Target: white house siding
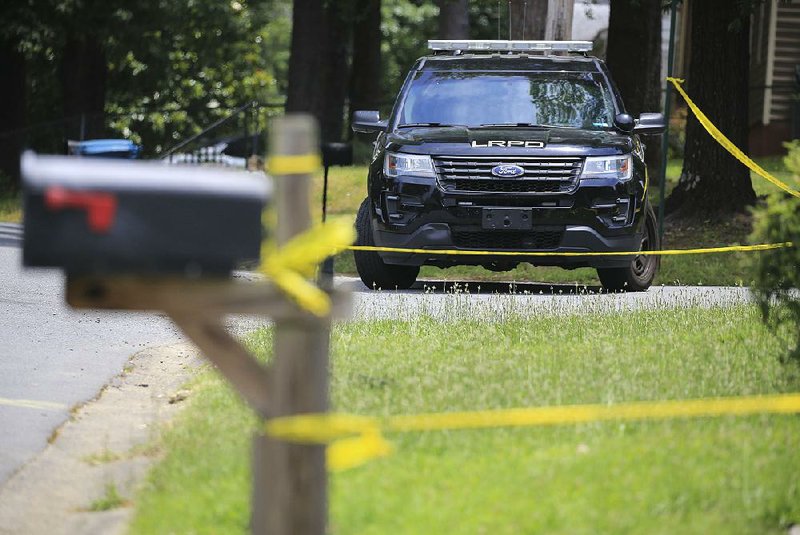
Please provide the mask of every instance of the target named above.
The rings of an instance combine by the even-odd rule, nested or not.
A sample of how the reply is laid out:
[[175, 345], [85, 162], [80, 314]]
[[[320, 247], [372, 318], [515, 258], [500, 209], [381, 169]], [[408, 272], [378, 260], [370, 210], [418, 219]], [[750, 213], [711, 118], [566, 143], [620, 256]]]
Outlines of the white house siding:
[[800, 0], [792, 0], [791, 3], [777, 2], [777, 16], [775, 22], [775, 32], [772, 86], [769, 114], [769, 121], [789, 121], [791, 116], [791, 109], [793, 98], [797, 91], [795, 76], [795, 69], [800, 63]]
[[572, 32], [572, 39], [593, 41], [599, 37], [605, 39], [605, 35], [607, 31], [610, 11], [610, 5], [609, 0], [575, 0], [573, 11]]

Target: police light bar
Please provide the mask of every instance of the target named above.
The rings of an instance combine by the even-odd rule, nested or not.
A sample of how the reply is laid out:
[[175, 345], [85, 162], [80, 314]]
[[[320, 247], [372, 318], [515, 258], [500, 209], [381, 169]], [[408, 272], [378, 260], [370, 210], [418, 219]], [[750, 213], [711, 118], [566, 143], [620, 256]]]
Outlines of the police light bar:
[[593, 43], [589, 41], [531, 41], [509, 40], [428, 40], [428, 48], [433, 51], [495, 52], [588, 52], [592, 50]]

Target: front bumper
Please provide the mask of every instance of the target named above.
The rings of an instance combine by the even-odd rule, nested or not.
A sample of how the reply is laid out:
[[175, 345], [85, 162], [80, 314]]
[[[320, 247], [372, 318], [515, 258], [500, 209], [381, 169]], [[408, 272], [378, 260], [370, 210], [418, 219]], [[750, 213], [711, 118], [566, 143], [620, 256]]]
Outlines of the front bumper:
[[[539, 265], [555, 265], [567, 268], [588, 267], [625, 267], [636, 255], [571, 257], [563, 256], [517, 256], [505, 254], [510, 251], [539, 252], [609, 252], [636, 251], [640, 247], [644, 225], [645, 184], [635, 176], [627, 183], [609, 179], [583, 180], [569, 193], [528, 195], [512, 194], [453, 194], [443, 191], [433, 180], [414, 177], [401, 177], [388, 181], [374, 181], [382, 187], [371, 191], [373, 241], [375, 245], [396, 248], [474, 250], [487, 251], [488, 255], [431, 255], [390, 252], [379, 253], [385, 263], [405, 265], [437, 265], [443, 267], [464, 264], [505, 267], [523, 262]], [[482, 226], [483, 208], [510, 208], [530, 210], [532, 225], [531, 230], [486, 230]], [[504, 255], [491, 255], [501, 251]]]
[[[487, 250], [489, 255], [432, 255], [385, 252], [378, 253], [387, 264], [412, 265], [432, 265], [447, 266], [469, 264], [475, 265], [496, 264], [513, 264], [526, 262], [536, 265], [562, 266], [567, 268], [588, 267], [624, 267], [632, 261], [635, 255], [615, 256], [590, 256], [584, 257], [507, 255], [509, 249], [468, 247], [458, 246], [454, 241], [452, 228], [444, 223], [427, 223], [410, 234], [383, 231], [373, 227], [373, 240], [376, 245], [395, 248], [426, 249]], [[558, 247], [545, 249], [531, 248], [518, 250], [545, 252], [601, 252], [634, 251], [638, 249], [641, 243], [641, 233], [610, 237], [603, 236], [593, 229], [585, 226], [566, 226], [563, 230], [552, 227], [545, 227], [532, 232], [553, 233], [561, 233]], [[492, 252], [503, 252], [503, 255], [491, 255]], [[476, 235], [484, 231], [473, 231]], [[500, 233], [505, 231], [493, 231]]]

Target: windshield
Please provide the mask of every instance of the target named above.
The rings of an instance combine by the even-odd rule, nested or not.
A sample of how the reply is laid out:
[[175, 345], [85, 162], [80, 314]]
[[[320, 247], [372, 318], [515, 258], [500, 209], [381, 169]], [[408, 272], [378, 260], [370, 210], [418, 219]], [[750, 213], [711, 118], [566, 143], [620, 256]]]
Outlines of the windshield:
[[540, 125], [589, 129], [607, 129], [612, 126], [615, 113], [612, 97], [596, 73], [575, 73], [424, 71], [415, 76], [399, 111], [397, 127], [407, 124], [428, 125], [458, 125], [471, 127], [493, 125]]

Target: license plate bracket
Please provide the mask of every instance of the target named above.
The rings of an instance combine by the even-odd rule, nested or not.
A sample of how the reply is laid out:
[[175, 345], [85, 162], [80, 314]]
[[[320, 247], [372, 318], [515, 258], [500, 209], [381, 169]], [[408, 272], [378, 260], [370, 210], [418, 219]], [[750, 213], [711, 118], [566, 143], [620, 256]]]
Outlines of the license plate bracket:
[[482, 228], [486, 230], [531, 230], [533, 227], [532, 209], [506, 208], [482, 208]]

